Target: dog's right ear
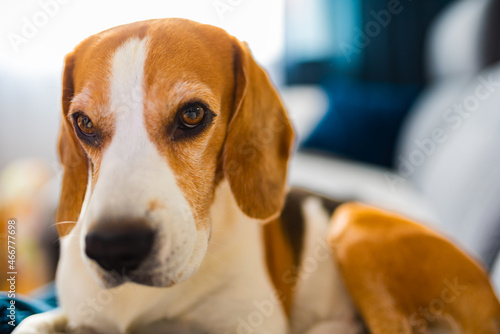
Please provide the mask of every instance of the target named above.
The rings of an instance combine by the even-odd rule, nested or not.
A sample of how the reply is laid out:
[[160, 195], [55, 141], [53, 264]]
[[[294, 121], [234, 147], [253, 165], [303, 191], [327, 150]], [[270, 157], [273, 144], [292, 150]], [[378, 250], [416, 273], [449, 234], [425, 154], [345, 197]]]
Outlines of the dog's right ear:
[[74, 80], [73, 76], [75, 64], [75, 56], [73, 52], [66, 56], [63, 76], [62, 95], [62, 114], [58, 148], [61, 164], [63, 169], [62, 186], [56, 218], [57, 225], [59, 235], [62, 237], [68, 234], [75, 225], [61, 222], [77, 222], [84, 200], [88, 179], [89, 164], [86, 154], [83, 149], [75, 134], [73, 126], [68, 118], [69, 107], [74, 96]]
[[249, 217], [261, 220], [269, 220], [279, 215], [283, 206], [286, 193], [286, 185], [287, 167], [293, 144], [293, 130], [278, 93], [266, 73], [254, 60], [246, 44], [234, 40], [234, 73], [235, 77], [234, 108], [228, 129], [223, 155], [224, 161], [223, 168], [234, 197], [240, 209]]

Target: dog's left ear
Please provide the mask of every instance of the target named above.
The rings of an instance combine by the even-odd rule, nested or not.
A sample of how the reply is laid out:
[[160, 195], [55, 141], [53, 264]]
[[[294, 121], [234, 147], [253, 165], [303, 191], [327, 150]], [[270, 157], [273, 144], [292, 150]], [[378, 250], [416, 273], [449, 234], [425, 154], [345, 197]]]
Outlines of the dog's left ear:
[[68, 114], [71, 101], [74, 95], [74, 84], [73, 75], [75, 64], [75, 55], [71, 52], [66, 58], [63, 76], [62, 111], [62, 115], [58, 146], [60, 159], [63, 170], [62, 181], [62, 185], [59, 204], [56, 216], [57, 228], [61, 238], [69, 233], [78, 219], [84, 199], [88, 180], [88, 161], [85, 153], [75, 134], [72, 126], [68, 118]]
[[231, 190], [240, 209], [248, 216], [252, 218], [267, 220], [279, 214], [284, 203], [286, 188], [287, 167], [293, 140], [293, 131], [287, 115], [276, 90], [271, 83], [266, 73], [254, 60], [247, 46], [235, 40], [234, 45], [234, 62], [235, 84], [233, 111], [229, 124], [223, 156], [223, 165], [224, 173], [229, 182]]

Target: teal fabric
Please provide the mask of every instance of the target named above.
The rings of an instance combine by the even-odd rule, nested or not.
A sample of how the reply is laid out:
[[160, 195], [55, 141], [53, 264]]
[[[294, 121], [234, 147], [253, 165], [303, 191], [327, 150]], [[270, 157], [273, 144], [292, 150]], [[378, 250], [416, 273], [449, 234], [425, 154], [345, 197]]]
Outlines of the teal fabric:
[[328, 81], [323, 86], [328, 95], [330, 105], [327, 113], [304, 143], [302, 148], [320, 150], [335, 154], [349, 159], [388, 167], [392, 167], [396, 141], [402, 122], [419, 91], [419, 85], [400, 85], [385, 83], [380, 83], [353, 81]]
[[[8, 293], [4, 292], [0, 292], [0, 334], [10, 334], [14, 329], [22, 320], [31, 315], [44, 312], [49, 311], [57, 307], [57, 301], [54, 284], [50, 284], [37, 292], [30, 298], [17, 296], [13, 299], [9, 297]], [[14, 304], [10, 303], [14, 300]]]

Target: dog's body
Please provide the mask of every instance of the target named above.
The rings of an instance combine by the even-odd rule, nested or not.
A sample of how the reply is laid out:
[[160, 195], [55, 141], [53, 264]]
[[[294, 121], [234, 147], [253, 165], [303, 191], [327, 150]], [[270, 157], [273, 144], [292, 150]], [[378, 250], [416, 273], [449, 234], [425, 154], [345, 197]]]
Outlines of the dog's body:
[[[48, 334], [69, 328], [106, 333], [157, 333], [161, 330], [167, 332], [171, 323], [192, 326], [192, 333], [362, 333], [361, 316], [372, 333], [412, 333], [411, 311], [435, 299], [434, 293], [413, 289], [410, 295], [384, 288], [398, 275], [401, 282], [417, 285], [398, 271], [405, 266], [388, 260], [380, 267], [371, 265], [365, 253], [350, 255], [353, 250], [373, 249], [379, 256], [396, 257], [392, 247], [401, 235], [437, 237], [430, 232], [405, 221], [361, 206], [345, 206], [302, 191], [286, 192], [286, 168], [292, 144], [293, 133], [280, 99], [262, 69], [255, 63], [246, 47], [220, 29], [178, 19], [141, 22], [112, 29], [91, 37], [78, 46], [66, 59], [60, 151], [64, 172], [58, 222], [73, 222], [58, 225], [62, 240], [57, 282], [61, 310], [28, 318], [14, 333], [26, 333], [46, 327]], [[469, 333], [495, 333], [500, 309], [485, 275], [478, 266], [470, 265], [477, 277], [469, 284], [484, 288], [483, 300], [486, 306], [473, 317], [488, 329]], [[450, 307], [442, 315], [460, 328], [477, 328], [460, 318], [466, 313], [460, 303], [458, 308]], [[364, 225], [367, 215], [399, 224], [390, 231]], [[473, 262], [456, 249], [445, 259], [460, 267]], [[438, 243], [428, 250], [427, 258], [449, 243], [438, 237]], [[424, 275], [432, 277], [433, 268], [425, 268]], [[386, 309], [380, 316], [375, 312], [381, 305]], [[407, 308], [417, 294], [419, 302]], [[468, 273], [462, 281], [470, 282]], [[330, 222], [334, 210], [337, 218]], [[359, 284], [361, 295], [353, 283]]]

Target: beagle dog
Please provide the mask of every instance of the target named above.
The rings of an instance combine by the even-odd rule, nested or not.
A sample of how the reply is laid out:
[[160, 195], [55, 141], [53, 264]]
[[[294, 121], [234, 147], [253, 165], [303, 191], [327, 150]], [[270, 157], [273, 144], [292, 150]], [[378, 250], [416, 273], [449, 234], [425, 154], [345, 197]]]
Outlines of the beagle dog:
[[57, 219], [62, 244], [57, 276], [59, 310], [29, 317], [16, 328], [14, 334], [71, 332], [112, 333], [247, 333], [266, 334], [305, 333], [309, 334], [352, 333], [394, 334], [443, 332], [478, 334], [500, 333], [500, 306], [486, 274], [478, 264], [437, 233], [397, 215], [356, 203], [341, 204], [302, 190], [288, 190], [286, 185], [287, 165], [292, 148], [293, 130], [279, 97], [264, 71], [254, 61], [246, 45], [218, 28], [181, 19], [164, 19], [133, 23], [104, 31], [83, 41], [65, 59], [59, 151], [64, 170]]

